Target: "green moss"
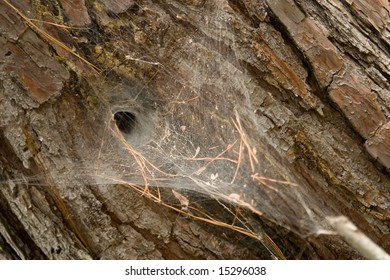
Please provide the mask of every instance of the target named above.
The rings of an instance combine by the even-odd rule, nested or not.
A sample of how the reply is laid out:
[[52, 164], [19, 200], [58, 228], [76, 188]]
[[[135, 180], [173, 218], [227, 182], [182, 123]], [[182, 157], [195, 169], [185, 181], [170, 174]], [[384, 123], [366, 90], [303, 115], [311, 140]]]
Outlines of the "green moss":
[[329, 167], [329, 166], [318, 154], [313, 144], [307, 136], [303, 130], [299, 130], [295, 136], [295, 142], [298, 148], [298, 153], [300, 157], [305, 159], [309, 161], [310, 166], [315, 166], [320, 173], [326, 178], [328, 182], [334, 185], [340, 185], [341, 182], [335, 175]]
[[33, 0], [32, 3], [35, 13], [35, 19], [41, 20], [45, 15], [57, 19], [56, 22], [58, 24], [63, 24], [64, 22], [62, 10], [60, 5], [57, 1], [53, 0], [52, 2], [55, 6], [58, 12], [58, 13], [57, 17], [50, 8], [49, 6], [45, 5], [40, 1], [42, 0]]

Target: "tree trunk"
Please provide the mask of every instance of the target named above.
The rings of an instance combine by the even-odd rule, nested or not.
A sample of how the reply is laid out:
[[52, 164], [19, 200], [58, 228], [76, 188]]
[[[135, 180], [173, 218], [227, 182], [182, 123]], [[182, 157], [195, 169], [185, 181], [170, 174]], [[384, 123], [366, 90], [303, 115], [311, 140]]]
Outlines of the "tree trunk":
[[233, 259], [358, 259], [363, 257], [333, 232], [327, 217], [343, 215], [348, 217], [369, 237], [386, 251], [390, 251], [389, 219], [390, 215], [390, 98], [389, 85], [390, 5], [384, 0], [266, 0], [260, 1], [238, 0], [144, 0], [12, 1], [0, 0], [0, 9], [0, 259]]

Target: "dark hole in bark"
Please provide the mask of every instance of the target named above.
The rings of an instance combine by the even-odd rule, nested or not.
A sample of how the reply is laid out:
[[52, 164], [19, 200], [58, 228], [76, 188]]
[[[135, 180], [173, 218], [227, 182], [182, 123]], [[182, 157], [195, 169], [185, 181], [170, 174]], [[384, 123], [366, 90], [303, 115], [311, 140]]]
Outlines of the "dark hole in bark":
[[133, 113], [125, 111], [119, 111], [114, 114], [114, 119], [118, 128], [121, 132], [126, 134], [130, 134], [135, 127], [137, 122], [136, 117]]
[[128, 9], [127, 11], [135, 12], [139, 11], [140, 7], [137, 3], [133, 3]]
[[118, 17], [118, 16], [115, 12], [109, 11], [108, 10], [107, 14], [110, 18], [115, 19], [119, 18]]

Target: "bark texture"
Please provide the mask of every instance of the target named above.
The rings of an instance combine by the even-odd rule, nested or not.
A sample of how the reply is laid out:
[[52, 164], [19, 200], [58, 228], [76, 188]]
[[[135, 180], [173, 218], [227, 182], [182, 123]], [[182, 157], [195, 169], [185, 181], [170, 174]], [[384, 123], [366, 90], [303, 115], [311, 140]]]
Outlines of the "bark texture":
[[[343, 214], [349, 217], [362, 231], [389, 253], [390, 249], [390, 86], [390, 4], [384, 0], [261, 0], [157, 0], [92, 0], [12, 1], [0, 0], [0, 259], [252, 259], [278, 257], [292, 259], [357, 259], [362, 257], [337, 236], [322, 233], [330, 230], [325, 217]], [[208, 218], [208, 223], [187, 215]], [[152, 196], [162, 198], [159, 204]], [[183, 211], [179, 213], [167, 205]]]

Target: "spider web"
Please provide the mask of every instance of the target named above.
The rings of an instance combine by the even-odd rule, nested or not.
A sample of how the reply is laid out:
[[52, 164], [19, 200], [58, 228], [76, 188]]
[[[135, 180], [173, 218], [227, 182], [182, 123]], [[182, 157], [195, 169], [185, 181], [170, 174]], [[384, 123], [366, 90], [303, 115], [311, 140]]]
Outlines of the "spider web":
[[[125, 59], [112, 70], [129, 77], [133, 81], [113, 82], [106, 79], [102, 91], [110, 91], [109, 101], [110, 111], [97, 162], [98, 181], [102, 183], [113, 181], [143, 186], [148, 192], [150, 187], [174, 189], [181, 204], [191, 203], [185, 195], [188, 190], [204, 194], [223, 203], [231, 203], [247, 209], [276, 223], [304, 235], [321, 233], [327, 228], [324, 217], [333, 212], [329, 209], [317, 205], [324, 205], [314, 192], [308, 194], [308, 183], [298, 174], [292, 174], [289, 159], [282, 156], [292, 146], [270, 133], [270, 127], [280, 125], [274, 123], [278, 114], [287, 119], [294, 119], [294, 113], [282, 107], [264, 85], [242, 66], [241, 60], [246, 59], [244, 51], [238, 51], [243, 40], [234, 33], [234, 25], [239, 19], [233, 17], [233, 11], [226, 1], [202, 1], [188, 8], [177, 3], [168, 7], [167, 11], [186, 10], [185, 15], [177, 14], [190, 22], [203, 22], [204, 24], [191, 29], [187, 36], [172, 39], [177, 34], [173, 25], [172, 38], [163, 44], [165, 48], [159, 52], [144, 45], [140, 47], [137, 43], [121, 44], [126, 34], [134, 34], [134, 28], [121, 28], [121, 38], [112, 38], [113, 53], [125, 54]], [[135, 114], [137, 119], [133, 132], [129, 134], [123, 133], [117, 129], [113, 115], [120, 110], [128, 110]], [[113, 150], [118, 148], [124, 151], [114, 164], [112, 159]], [[142, 69], [143, 74], [127, 75], [129, 69]], [[261, 105], [266, 113], [262, 115], [252, 109]], [[169, 49], [172, 44], [180, 47]], [[254, 31], [247, 27], [248, 33]]]

